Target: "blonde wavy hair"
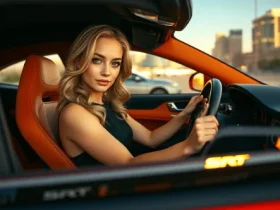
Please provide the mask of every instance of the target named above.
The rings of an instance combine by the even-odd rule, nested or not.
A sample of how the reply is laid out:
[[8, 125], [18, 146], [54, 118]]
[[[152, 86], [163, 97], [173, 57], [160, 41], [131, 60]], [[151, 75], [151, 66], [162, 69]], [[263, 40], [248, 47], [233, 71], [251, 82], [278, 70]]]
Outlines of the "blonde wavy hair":
[[65, 106], [70, 103], [75, 103], [82, 106], [93, 114], [99, 118], [101, 125], [105, 125], [106, 111], [103, 106], [94, 106], [89, 92], [83, 88], [81, 81], [81, 76], [87, 69], [93, 57], [98, 39], [103, 37], [116, 39], [121, 44], [123, 52], [122, 61], [119, 74], [113, 85], [103, 94], [103, 101], [110, 104], [113, 110], [124, 117], [127, 117], [127, 110], [124, 106], [124, 103], [128, 100], [130, 96], [127, 90], [124, 86], [123, 83], [131, 74], [132, 65], [130, 55], [130, 46], [124, 34], [117, 29], [106, 25], [101, 25], [88, 28], [81, 33], [74, 42], [70, 51], [66, 64], [66, 70], [59, 84], [59, 90], [60, 96], [57, 108], [59, 114]]

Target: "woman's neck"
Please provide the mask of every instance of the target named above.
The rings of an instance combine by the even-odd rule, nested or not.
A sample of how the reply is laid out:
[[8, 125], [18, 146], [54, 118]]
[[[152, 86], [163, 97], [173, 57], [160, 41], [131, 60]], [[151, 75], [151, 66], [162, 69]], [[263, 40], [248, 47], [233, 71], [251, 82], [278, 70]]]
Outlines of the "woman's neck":
[[104, 104], [103, 99], [103, 93], [97, 92], [99, 93], [92, 92], [90, 98], [91, 96], [91, 101], [98, 104]]

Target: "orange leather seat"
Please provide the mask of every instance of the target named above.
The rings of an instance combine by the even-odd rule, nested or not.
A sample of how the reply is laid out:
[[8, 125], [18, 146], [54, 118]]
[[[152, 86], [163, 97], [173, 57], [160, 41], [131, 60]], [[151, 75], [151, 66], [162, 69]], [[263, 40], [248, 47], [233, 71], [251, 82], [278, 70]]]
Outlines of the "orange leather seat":
[[75, 165], [59, 145], [58, 124], [58, 116], [56, 110], [57, 101], [52, 101], [44, 102], [42, 98], [53, 96], [58, 96], [58, 84], [60, 79], [60, 75], [54, 62], [44, 57], [32, 55], [27, 58], [27, 59], [24, 65], [18, 88], [16, 106], [16, 119], [18, 127], [24, 138], [35, 151], [50, 168], [54, 170], [63, 169], [73, 169], [77, 167]]

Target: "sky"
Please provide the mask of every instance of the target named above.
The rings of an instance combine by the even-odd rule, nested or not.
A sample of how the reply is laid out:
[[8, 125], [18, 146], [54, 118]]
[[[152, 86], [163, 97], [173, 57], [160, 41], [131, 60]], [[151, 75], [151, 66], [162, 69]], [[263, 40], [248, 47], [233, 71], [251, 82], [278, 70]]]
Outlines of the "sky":
[[183, 31], [176, 32], [175, 37], [209, 54], [210, 54], [214, 46], [216, 33], [222, 32], [228, 35], [229, 29], [243, 29], [243, 52], [251, 52], [252, 48], [252, 21], [255, 16], [255, 11], [254, 2], [257, 1], [257, 17], [264, 15], [269, 9], [274, 8], [280, 8], [280, 0], [192, 0], [193, 6], [193, 14], [192, 18], [190, 22]]

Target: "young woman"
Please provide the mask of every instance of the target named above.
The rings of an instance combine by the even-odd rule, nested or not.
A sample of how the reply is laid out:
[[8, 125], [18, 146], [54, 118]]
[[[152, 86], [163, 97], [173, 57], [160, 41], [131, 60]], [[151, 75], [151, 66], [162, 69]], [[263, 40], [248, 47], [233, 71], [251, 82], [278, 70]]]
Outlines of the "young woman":
[[197, 120], [188, 138], [166, 149], [158, 151], [142, 154], [134, 158], [130, 152], [132, 140], [147, 146], [154, 148], [167, 140], [185, 123], [188, 116], [195, 108], [198, 103], [204, 101], [202, 97], [197, 96], [192, 98], [184, 110], [166, 124], [153, 131], [148, 130], [129, 115], [123, 104], [128, 100], [129, 94], [122, 83], [130, 76], [132, 67], [129, 52], [130, 50], [128, 42], [125, 37], [119, 30], [105, 25], [90, 27], [80, 34], [73, 45], [67, 62], [65, 75], [63, 77], [60, 84], [60, 100], [58, 105], [59, 119], [59, 132], [62, 145], [65, 151], [72, 159], [77, 166], [82, 166], [95, 164], [114, 165], [146, 162], [168, 160], [174, 159], [193, 154], [199, 151], [205, 143], [212, 140], [215, 136], [218, 130], [218, 122], [214, 116], [205, 116], [207, 111], [208, 106], [205, 102], [205, 110]]

